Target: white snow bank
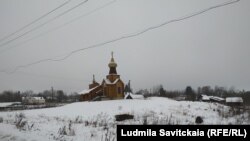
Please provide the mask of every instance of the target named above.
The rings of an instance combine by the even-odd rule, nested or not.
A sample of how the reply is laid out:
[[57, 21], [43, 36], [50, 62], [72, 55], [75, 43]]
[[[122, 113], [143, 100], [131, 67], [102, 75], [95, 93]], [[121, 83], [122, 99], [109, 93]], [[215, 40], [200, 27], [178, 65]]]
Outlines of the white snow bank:
[[[82, 139], [91, 141], [92, 140], [103, 140], [102, 138], [106, 131], [104, 128], [106, 124], [115, 138], [116, 124], [142, 124], [146, 118], [148, 124], [196, 124], [195, 120], [198, 115], [204, 120], [203, 124], [240, 124], [249, 124], [249, 120], [243, 120], [248, 116], [247, 114], [235, 115], [226, 115], [230, 108], [226, 106], [216, 103], [195, 102], [183, 101], [177, 101], [166, 98], [154, 97], [145, 99], [121, 100], [100, 101], [90, 102], [78, 102], [55, 108], [37, 109], [20, 111], [0, 112], [0, 117], [4, 118], [4, 122], [0, 124], [0, 140], [6, 141], [13, 137], [17, 140], [35, 140], [39, 141], [62, 140], [68, 140], [81, 141]], [[17, 113], [23, 113], [26, 117], [23, 119], [27, 121], [29, 126], [34, 125], [31, 130], [23, 131], [19, 131], [15, 126], [14, 121]], [[57, 132], [65, 126], [69, 125], [72, 121], [72, 127], [75, 132], [76, 136], [60, 136]], [[134, 119], [120, 122], [115, 122], [115, 115], [125, 113], [134, 115]]]
[[21, 103], [19, 102], [2, 102], [4, 103], [0, 103], [0, 107], [6, 107], [11, 105], [15, 103]]

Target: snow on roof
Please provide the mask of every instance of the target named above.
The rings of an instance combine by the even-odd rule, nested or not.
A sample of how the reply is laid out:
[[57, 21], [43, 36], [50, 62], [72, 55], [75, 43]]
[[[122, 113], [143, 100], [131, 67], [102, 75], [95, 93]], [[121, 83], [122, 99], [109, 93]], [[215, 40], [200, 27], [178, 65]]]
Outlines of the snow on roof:
[[145, 96], [141, 95], [131, 93], [127, 93], [127, 95], [126, 93], [124, 99], [127, 99], [128, 96], [131, 96], [133, 100], [134, 99], [143, 99], [144, 97]]
[[203, 100], [210, 100], [210, 96], [208, 96], [203, 94], [201, 95], [202, 99]]
[[42, 100], [45, 98], [41, 97], [32, 97], [28, 96], [26, 97], [22, 97], [22, 100], [27, 99]]
[[239, 103], [237, 102], [242, 103], [243, 103], [243, 101], [242, 97], [227, 97], [226, 100], [227, 103]]
[[90, 89], [85, 89], [80, 92], [78, 93], [81, 94], [86, 94], [90, 92]]
[[113, 84], [117, 83], [120, 79], [118, 77], [113, 83]]
[[43, 97], [32, 97], [26, 96], [28, 97], [21, 97], [24, 98], [28, 98], [39, 99], [43, 99]]
[[45, 98], [41, 97], [32, 97], [36, 100], [43, 100]]
[[108, 84], [115, 84], [121, 79], [117, 78], [114, 82], [112, 82], [108, 79], [104, 79], [105, 83]]
[[225, 99], [220, 97], [215, 96], [211, 96], [210, 99], [217, 101], [225, 101]]
[[89, 89], [82, 90], [82, 91], [78, 93], [83, 95], [86, 94], [87, 94], [91, 91], [100, 86], [96, 86], [96, 87]]
[[108, 79], [104, 79], [104, 82], [107, 84], [111, 84], [110, 80]]

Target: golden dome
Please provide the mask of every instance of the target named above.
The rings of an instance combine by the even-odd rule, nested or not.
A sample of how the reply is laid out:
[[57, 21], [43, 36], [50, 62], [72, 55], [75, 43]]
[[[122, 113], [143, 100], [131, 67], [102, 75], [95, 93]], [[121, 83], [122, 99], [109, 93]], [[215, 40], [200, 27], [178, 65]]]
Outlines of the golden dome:
[[112, 57], [109, 64], [107, 65], [110, 67], [117, 67], [117, 64], [114, 60], [113, 55], [113, 51], [111, 54]]

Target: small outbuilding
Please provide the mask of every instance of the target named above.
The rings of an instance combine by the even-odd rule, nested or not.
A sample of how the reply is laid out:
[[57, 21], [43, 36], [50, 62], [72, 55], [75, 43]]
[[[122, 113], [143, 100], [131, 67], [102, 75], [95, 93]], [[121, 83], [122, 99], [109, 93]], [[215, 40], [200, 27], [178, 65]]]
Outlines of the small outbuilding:
[[201, 94], [198, 99], [201, 101], [205, 102], [209, 102], [210, 100], [210, 96], [204, 95], [206, 94]]
[[142, 95], [130, 93], [126, 93], [124, 99], [144, 99], [144, 96]]
[[225, 99], [217, 96], [211, 96], [210, 99], [210, 101], [220, 103], [222, 104], [225, 103]]
[[243, 105], [243, 101], [242, 97], [227, 97], [226, 100], [226, 104], [230, 106], [242, 106]]
[[26, 97], [22, 97], [22, 103], [28, 105], [38, 105], [45, 104], [45, 99], [42, 97], [32, 97], [28, 96]]

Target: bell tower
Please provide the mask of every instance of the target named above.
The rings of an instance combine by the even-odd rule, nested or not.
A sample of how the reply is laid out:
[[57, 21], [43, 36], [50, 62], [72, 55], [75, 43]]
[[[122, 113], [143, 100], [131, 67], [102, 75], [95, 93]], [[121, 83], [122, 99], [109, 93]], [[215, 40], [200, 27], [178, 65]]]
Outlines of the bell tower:
[[118, 75], [116, 70], [117, 64], [114, 59], [114, 54], [115, 53], [111, 52], [111, 59], [108, 65], [109, 67], [109, 75], [106, 76], [107, 80], [108, 79], [112, 82], [116, 80], [118, 78], [120, 78], [120, 75]]
[[89, 84], [89, 89], [91, 89], [100, 85], [100, 84], [95, 81], [95, 75], [93, 75], [93, 77], [92, 84]]

